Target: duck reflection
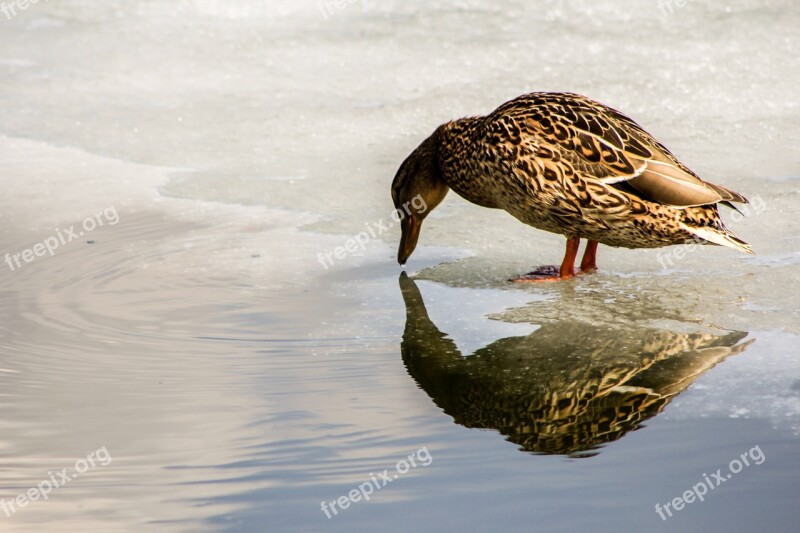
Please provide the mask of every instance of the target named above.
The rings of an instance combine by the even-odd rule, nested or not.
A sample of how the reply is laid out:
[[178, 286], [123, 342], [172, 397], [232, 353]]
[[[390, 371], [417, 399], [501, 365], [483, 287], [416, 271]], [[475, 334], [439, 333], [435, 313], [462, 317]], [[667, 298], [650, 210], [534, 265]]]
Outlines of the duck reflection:
[[431, 321], [417, 285], [403, 273], [399, 282], [408, 314], [401, 347], [403, 361], [409, 373], [439, 407], [465, 427], [495, 429], [525, 450], [545, 454], [594, 455], [598, 446], [618, 439], [664, 409], [666, 405], [704, 373], [731, 355], [741, 353], [752, 341], [740, 343], [748, 334], [744, 332], [732, 332], [721, 336], [703, 333], [674, 333], [669, 331], [628, 326], [619, 329], [573, 321], [549, 323], [527, 336], [500, 339], [466, 357], [462, 356], [455, 343]]

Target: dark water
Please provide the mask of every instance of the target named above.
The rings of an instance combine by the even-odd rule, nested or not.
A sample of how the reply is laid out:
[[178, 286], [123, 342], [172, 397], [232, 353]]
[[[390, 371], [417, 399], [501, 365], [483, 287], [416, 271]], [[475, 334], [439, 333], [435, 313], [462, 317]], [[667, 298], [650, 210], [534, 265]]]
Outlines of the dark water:
[[[728, 365], [731, 371], [746, 372], [747, 362], [792, 356], [788, 349], [770, 353], [769, 332], [723, 331], [691, 333], [648, 327], [612, 327], [568, 319], [544, 323], [531, 334], [498, 338], [465, 354], [429, 316], [428, 309], [454, 313], [470, 303], [458, 300], [457, 289], [442, 290], [429, 283], [386, 275], [373, 278], [362, 291], [389, 306], [369, 314], [376, 330], [358, 340], [332, 339], [319, 364], [319, 375], [338, 376], [345, 394], [322, 387], [323, 404], [345, 410], [352, 423], [337, 423], [315, 413], [286, 418], [285, 423], [304, 425], [309, 437], [270, 444], [263, 453], [281, 457], [280, 475], [265, 469], [264, 478], [281, 480], [277, 487], [258, 490], [247, 497], [254, 508], [228, 516], [231, 528], [257, 530], [265, 523], [278, 530], [409, 530], [617, 531], [622, 530], [712, 531], [795, 530], [800, 512], [795, 504], [799, 481], [794, 471], [799, 462], [796, 428], [758, 417], [735, 417], [715, 405], [727, 397], [725, 377], [714, 375]], [[371, 479], [370, 475], [388, 468], [423, 446], [431, 455], [430, 465], [418, 467], [328, 519], [319, 502], [330, 502]], [[708, 478], [714, 483], [702, 502], [695, 500], [664, 521], [655, 510]], [[728, 475], [731, 461], [740, 460], [744, 453], [750, 464], [717, 487], [712, 474]], [[695, 413], [692, 406], [698, 401], [715, 407]], [[488, 320], [468, 326], [477, 337]], [[425, 292], [438, 294], [436, 301], [425, 302]], [[315, 383], [305, 393], [319, 394]]]
[[[95, 231], [93, 239], [8, 277], [3, 299], [5, 318], [18, 317], [15, 328], [4, 328], [0, 378], [3, 384], [2, 493], [7, 500], [103, 445], [114, 458], [54, 492], [48, 501], [32, 502], [2, 523], [23, 530], [66, 519], [64, 530], [179, 530], [284, 531], [451, 530], [586, 531], [651, 530], [682, 531], [795, 531], [798, 518], [798, 384], [794, 354], [797, 336], [768, 329], [746, 330], [707, 324], [702, 307], [648, 293], [646, 276], [624, 278], [612, 273], [545, 288], [517, 288], [497, 279], [497, 287], [470, 288], [433, 280], [447, 264], [408, 277], [387, 261], [323, 275], [306, 289], [268, 289], [251, 280], [174, 269], [184, 250], [157, 247], [165, 221], [145, 211], [122, 226]], [[663, 521], [656, 510], [720, 470], [723, 476], [744, 453], [751, 464]], [[360, 486], [371, 499], [338, 502]], [[641, 284], [638, 297], [629, 288]]]

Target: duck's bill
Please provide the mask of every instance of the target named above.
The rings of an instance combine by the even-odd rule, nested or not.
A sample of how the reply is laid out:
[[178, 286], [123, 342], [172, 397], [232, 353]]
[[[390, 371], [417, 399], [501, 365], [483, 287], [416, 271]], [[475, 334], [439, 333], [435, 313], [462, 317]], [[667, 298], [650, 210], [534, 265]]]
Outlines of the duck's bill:
[[401, 226], [402, 234], [397, 257], [399, 264], [404, 265], [415, 249], [419, 237], [421, 226], [421, 221], [419, 221], [412, 216], [406, 216], [401, 222]]

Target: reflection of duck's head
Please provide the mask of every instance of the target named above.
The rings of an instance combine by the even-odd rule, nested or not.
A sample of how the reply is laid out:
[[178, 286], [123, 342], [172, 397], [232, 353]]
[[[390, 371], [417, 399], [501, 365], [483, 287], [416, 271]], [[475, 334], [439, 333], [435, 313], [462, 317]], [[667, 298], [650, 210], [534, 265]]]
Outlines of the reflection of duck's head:
[[437, 328], [429, 318], [421, 294], [413, 281], [402, 273], [400, 283], [408, 315], [401, 348], [403, 360], [409, 373], [440, 407], [458, 423], [467, 427], [496, 429], [528, 451], [556, 454], [577, 454], [615, 440], [661, 411], [673, 397], [689, 387], [699, 376], [730, 355], [741, 352], [750, 342], [738, 344], [747, 334], [742, 332], [732, 332], [722, 336], [703, 333], [677, 333], [649, 328], [612, 328], [571, 321], [548, 323], [526, 337], [511, 337], [498, 340], [464, 358], [453, 341]]

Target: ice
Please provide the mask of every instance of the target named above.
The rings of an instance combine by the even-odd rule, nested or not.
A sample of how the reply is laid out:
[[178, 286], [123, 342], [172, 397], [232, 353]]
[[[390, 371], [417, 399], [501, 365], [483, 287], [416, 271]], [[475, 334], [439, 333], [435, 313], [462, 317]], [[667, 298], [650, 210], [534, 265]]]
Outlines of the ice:
[[[798, 138], [797, 39], [793, 38], [800, 14], [791, 2], [760, 3], [742, 0], [713, 7], [694, 1], [664, 16], [655, 2], [547, 2], [534, 8], [523, 2], [356, 2], [324, 17], [319, 2], [145, 2], [97, 6], [96, 2], [68, 1], [35, 5], [4, 25], [2, 36], [4, 82], [0, 92], [8, 103], [3, 122], [6, 135], [63, 143], [102, 155], [145, 164], [195, 169], [168, 191], [224, 202], [266, 205], [320, 214], [326, 223], [311, 226], [318, 231], [350, 232], [389, 211], [388, 184], [401, 159], [441, 122], [464, 115], [484, 113], [522, 92], [537, 90], [572, 90], [589, 95], [631, 114], [702, 175], [750, 195], [761, 194], [772, 201], [774, 186], [763, 187], [765, 178], [797, 174], [797, 161], [789, 149]], [[550, 240], [499, 215], [462, 205], [453, 196], [440, 210], [450, 221], [439, 220], [423, 233], [423, 243], [461, 245], [468, 227], [472, 247], [485, 249], [500, 234], [556, 247]], [[304, 176], [295, 184], [268, 181], [254, 188], [241, 183], [253, 176]], [[29, 26], [43, 16], [64, 26]], [[753, 240], [763, 237], [751, 226], [741, 230]]]

